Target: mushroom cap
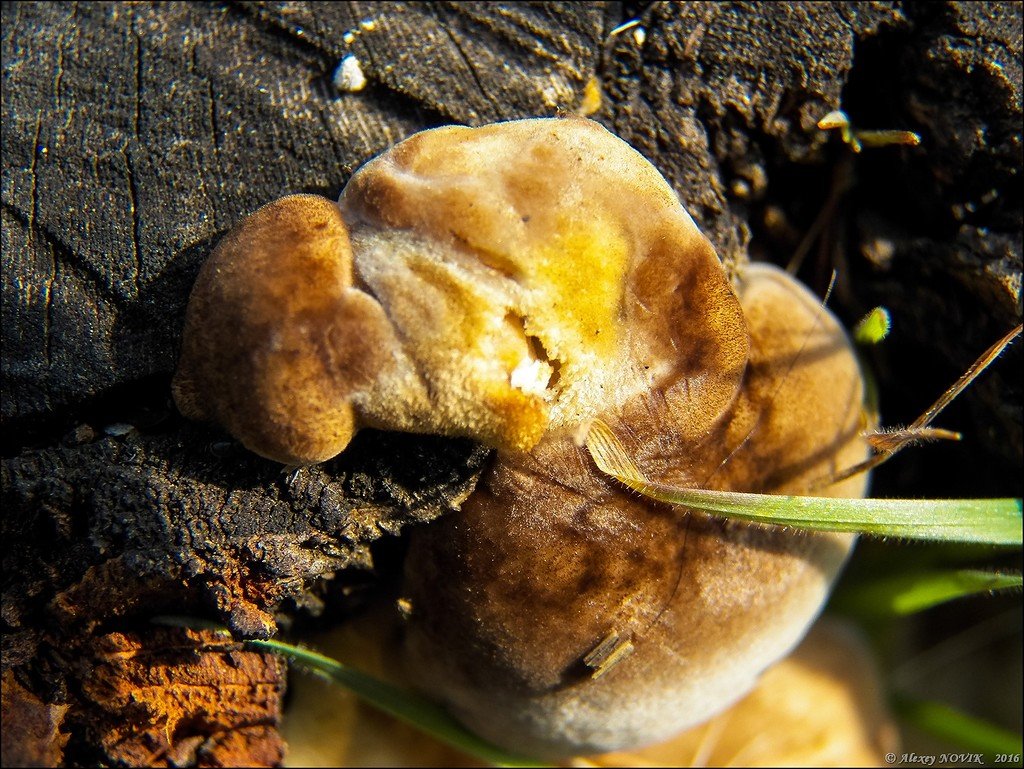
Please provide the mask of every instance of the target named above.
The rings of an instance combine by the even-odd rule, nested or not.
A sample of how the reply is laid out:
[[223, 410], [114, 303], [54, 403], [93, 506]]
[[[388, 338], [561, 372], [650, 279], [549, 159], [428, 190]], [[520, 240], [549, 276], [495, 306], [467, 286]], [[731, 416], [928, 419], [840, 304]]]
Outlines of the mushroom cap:
[[293, 194], [262, 207], [233, 228], [202, 266], [188, 304], [179, 366], [172, 385], [175, 402], [186, 417], [217, 421], [253, 452], [287, 465], [321, 462], [344, 450], [356, 427], [350, 394], [371, 382], [382, 363], [382, 349], [394, 343], [380, 306], [352, 286], [352, 262], [347, 230], [336, 205], [320, 196]]
[[354, 175], [339, 200], [352, 239], [357, 279], [382, 305], [403, 346], [374, 389], [356, 396], [359, 412], [367, 423], [391, 429], [467, 435], [504, 450], [529, 450], [548, 431], [572, 430], [591, 417], [652, 389], [667, 394], [682, 424], [698, 435], [723, 412], [735, 396], [747, 352], [741, 312], [714, 251], [658, 171], [626, 143], [596, 123], [581, 118], [541, 118], [498, 123], [477, 128], [443, 127], [418, 133], [367, 164]]
[[[753, 686], [759, 674], [795, 646], [819, 611], [854, 539], [848, 535], [810, 534], [723, 520], [658, 504], [639, 497], [597, 472], [586, 453], [566, 437], [550, 436], [529, 454], [500, 454], [460, 512], [413, 533], [403, 589], [412, 606], [405, 649], [409, 675], [434, 696], [441, 697], [467, 726], [498, 745], [546, 758], [619, 749], [657, 742], [726, 708]], [[648, 478], [744, 491], [804, 491], [811, 480], [866, 457], [867, 445], [859, 435], [863, 390], [858, 365], [842, 327], [802, 285], [775, 268], [751, 267], [738, 286], [751, 340], [751, 361], [729, 415], [696, 439], [677, 429], [672, 411], [656, 393], [639, 396], [614, 413], [604, 415]], [[585, 660], [605, 639], [632, 652], [606, 670]], [[864, 492], [863, 477], [826, 490], [826, 494], [857, 496]]]
[[348, 183], [337, 206], [313, 196], [290, 196], [262, 208], [231, 230], [203, 267], [190, 300], [174, 396], [185, 415], [216, 420], [256, 453], [293, 465], [322, 461], [341, 451], [359, 426], [472, 438], [503, 450], [527, 451], [549, 432], [570, 432], [591, 418], [653, 389], [664, 396], [681, 430], [699, 436], [735, 399], [748, 350], [741, 311], [711, 244], [697, 229], [667, 182], [640, 154], [598, 124], [578, 117], [513, 121], [476, 128], [446, 127], [418, 133], [363, 166]]

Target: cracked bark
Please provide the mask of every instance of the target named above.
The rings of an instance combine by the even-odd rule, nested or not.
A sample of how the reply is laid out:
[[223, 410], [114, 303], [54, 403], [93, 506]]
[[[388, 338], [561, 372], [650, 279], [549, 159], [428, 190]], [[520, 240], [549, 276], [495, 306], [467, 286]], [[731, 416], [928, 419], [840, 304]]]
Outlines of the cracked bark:
[[[317, 610], [332, 574], [370, 566], [372, 541], [443, 513], [470, 490], [487, 452], [460, 442], [367, 433], [341, 459], [291, 475], [243, 451], [212, 428], [184, 423], [169, 403], [168, 390], [188, 291], [203, 258], [231, 224], [270, 199], [297, 191], [335, 196], [356, 167], [391, 144], [422, 128], [451, 122], [473, 124], [574, 110], [592, 74], [605, 89], [598, 118], [645, 154], [664, 172], [727, 261], [742, 260], [748, 250], [783, 263], [820, 209], [842, 150], [813, 128], [814, 120], [841, 104], [865, 127], [903, 127], [923, 134], [921, 150], [882, 150], [856, 158], [856, 180], [826, 243], [803, 273], [810, 279], [835, 261], [844, 272], [838, 312], [849, 320], [880, 302], [893, 311], [897, 332], [875, 359], [887, 422], [908, 421], [1021, 315], [1021, 19], [1014, 4], [552, 4], [414, 3], [166, 5], [3, 4], [3, 313], [4, 689], [43, 725], [24, 730], [39, 761], [187, 764], [279, 761], [276, 722], [284, 673], [265, 658], [249, 703], [257, 720], [183, 719], [188, 728], [158, 729], [167, 709], [135, 710], [123, 724], [89, 680], [113, 638], [165, 666], [168, 703], [187, 670], [173, 660], [185, 639], [145, 623], [156, 612], [192, 613], [221, 618], [241, 634], [268, 635], [283, 616]], [[942, 421], [967, 433], [963, 446], [909, 458], [877, 479], [880, 494], [1020, 495], [1021, 440], [1019, 346]], [[339, 94], [330, 86], [334, 68], [347, 52], [358, 56], [370, 85], [358, 94]], [[610, 30], [638, 14], [647, 38]], [[207, 650], [198, 663], [215, 672], [222, 651]]]

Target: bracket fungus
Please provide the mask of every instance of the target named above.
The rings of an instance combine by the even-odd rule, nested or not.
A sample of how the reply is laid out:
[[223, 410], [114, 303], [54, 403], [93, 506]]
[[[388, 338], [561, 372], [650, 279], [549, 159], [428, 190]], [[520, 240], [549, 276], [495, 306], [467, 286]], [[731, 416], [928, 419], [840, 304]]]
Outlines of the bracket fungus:
[[[518, 120], [475, 128], [443, 127], [416, 134], [360, 168], [336, 204], [314, 196], [289, 196], [257, 211], [228, 234], [203, 267], [190, 302], [174, 397], [185, 415], [216, 420], [254, 452], [289, 465], [318, 462], [340, 453], [360, 426], [474, 438], [498, 450], [463, 509], [412, 533], [403, 589], [407, 615], [404, 654], [411, 679], [447, 705], [465, 724], [496, 744], [544, 757], [612, 750], [658, 741], [723, 709], [751, 689], [759, 673], [794, 647], [816, 615], [853, 542], [847, 535], [809, 534], [710, 518], [639, 498], [599, 471], [575, 438], [596, 417], [606, 422], [648, 477], [709, 488], [792, 493], [867, 456], [861, 375], [844, 330], [806, 289], [777, 268], [750, 264], [733, 287], [713, 249], [660, 173], [636, 151], [593, 121], [577, 118]], [[865, 482], [857, 477], [816, 493], [840, 496], [862, 495]]]

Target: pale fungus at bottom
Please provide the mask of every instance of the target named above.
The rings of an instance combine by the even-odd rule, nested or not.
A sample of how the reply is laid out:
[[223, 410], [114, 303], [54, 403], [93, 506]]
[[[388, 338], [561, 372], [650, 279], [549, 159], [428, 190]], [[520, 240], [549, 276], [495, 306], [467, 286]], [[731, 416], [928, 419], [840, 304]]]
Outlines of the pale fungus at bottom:
[[[562, 766], [585, 767], [779, 767], [838, 767], [883, 766], [885, 753], [900, 751], [900, 734], [886, 701], [884, 682], [860, 629], [830, 617], [817, 622], [793, 653], [768, 668], [751, 691], [730, 708], [662, 743], [628, 751], [578, 757], [557, 763]], [[289, 682], [290, 703], [285, 712], [282, 733], [288, 743], [285, 767], [380, 766], [468, 767], [485, 765], [479, 759], [455, 749], [358, 701], [353, 694], [316, 677], [300, 676]], [[405, 684], [393, 667], [394, 641], [399, 634], [394, 619], [384, 614], [376, 603], [354, 620], [306, 640], [326, 653], [396, 684]]]
[[[472, 437], [498, 450], [462, 509], [412, 533], [402, 597], [408, 610], [402, 656], [410, 678], [480, 735], [513, 751], [548, 758], [651, 744], [709, 718], [751, 690], [761, 672], [795, 647], [817, 614], [852, 545], [851, 536], [802, 533], [721, 520], [641, 499], [600, 473], [574, 438], [595, 417], [607, 422], [645, 475], [665, 482], [739, 491], [807, 493], [814, 482], [867, 456], [861, 375], [845, 331], [809, 291], [777, 268], [749, 264], [733, 287], [715, 253], [656, 169], [620, 139], [588, 119], [519, 120], [476, 128], [444, 127], [416, 134], [360, 168], [336, 204], [314, 196], [288, 196], [259, 210], [228, 234], [203, 267], [190, 301], [174, 397], [185, 415], [216, 420], [254, 452], [290, 465], [323, 461], [343, 450], [359, 427]], [[813, 493], [859, 497], [865, 481], [855, 478]]]

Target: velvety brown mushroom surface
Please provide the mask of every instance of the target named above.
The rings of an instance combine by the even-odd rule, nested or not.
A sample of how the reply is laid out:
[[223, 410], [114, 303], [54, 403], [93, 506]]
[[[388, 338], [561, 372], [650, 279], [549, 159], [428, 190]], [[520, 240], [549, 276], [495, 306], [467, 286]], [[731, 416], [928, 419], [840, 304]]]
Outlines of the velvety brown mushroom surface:
[[[848, 535], [814, 535], [717, 519], [651, 503], [596, 472], [586, 452], [568, 437], [552, 437], [528, 454], [500, 454], [461, 511], [414, 533], [406, 568], [406, 596], [412, 608], [408, 633], [409, 675], [427, 690], [444, 696], [461, 719], [492, 741], [530, 754], [553, 757], [653, 743], [715, 715], [751, 689], [760, 673], [795, 645], [816, 616], [853, 542]], [[796, 493], [821, 476], [864, 458], [861, 373], [843, 330], [804, 287], [777, 269], [753, 264], [739, 283], [739, 297], [748, 319], [752, 353], [739, 395], [729, 414], [698, 441], [681, 438], [661, 394], [642, 395], [615, 415], [614, 429], [649, 477], [731, 490]], [[860, 496], [865, 482], [857, 477], [822, 493], [838, 496]], [[610, 653], [588, 661], [604, 642]]]
[[[482, 736], [515, 751], [549, 758], [653, 743], [717, 713], [749, 690], [760, 673], [794, 647], [813, 620], [852, 544], [849, 536], [811, 535], [714, 519], [639, 498], [599, 472], [578, 440], [592, 418], [605, 420], [645, 474], [661, 481], [721, 489], [795, 493], [864, 457], [861, 376], [845, 332], [809, 291], [776, 268], [751, 265], [732, 287], [712, 247], [657, 170], [621, 140], [590, 120], [568, 118], [513, 121], [476, 128], [446, 127], [418, 133], [360, 168], [335, 204], [309, 195], [285, 198], [253, 214], [224, 239], [202, 271], [191, 299], [175, 397], [187, 415], [214, 419], [257, 453], [288, 464], [319, 462], [341, 451], [360, 426], [474, 438], [497, 449], [492, 465], [460, 511], [413, 534], [403, 592], [408, 616], [403, 655], [410, 677]], [[842, 496], [863, 493], [863, 481], [854, 479], [820, 493]]]
[[347, 396], [356, 388], [365, 385], [380, 366], [381, 338], [387, 339], [389, 327], [378, 304], [352, 287], [351, 252], [346, 228], [335, 205], [319, 196], [293, 195], [268, 204], [242, 222], [224, 238], [202, 268], [189, 301], [181, 359], [174, 383], [174, 398], [185, 416], [218, 421], [252, 451], [291, 465], [327, 460], [345, 448], [355, 429], [355, 417]]

